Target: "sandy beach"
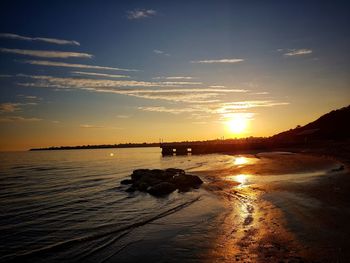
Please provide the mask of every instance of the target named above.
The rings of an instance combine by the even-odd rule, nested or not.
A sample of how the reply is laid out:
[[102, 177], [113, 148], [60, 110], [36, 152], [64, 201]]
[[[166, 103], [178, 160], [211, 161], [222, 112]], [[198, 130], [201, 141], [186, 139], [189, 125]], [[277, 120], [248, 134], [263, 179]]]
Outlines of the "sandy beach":
[[349, 262], [350, 256], [348, 249], [348, 235], [350, 231], [348, 224], [350, 217], [348, 189], [349, 189], [349, 172], [346, 157], [325, 156], [320, 150], [306, 153], [276, 152], [237, 156], [233, 168], [202, 172], [209, 182], [205, 188], [220, 196], [225, 203], [227, 208], [226, 212], [218, 221], [218, 234], [209, 252], [203, 256], [203, 262]]

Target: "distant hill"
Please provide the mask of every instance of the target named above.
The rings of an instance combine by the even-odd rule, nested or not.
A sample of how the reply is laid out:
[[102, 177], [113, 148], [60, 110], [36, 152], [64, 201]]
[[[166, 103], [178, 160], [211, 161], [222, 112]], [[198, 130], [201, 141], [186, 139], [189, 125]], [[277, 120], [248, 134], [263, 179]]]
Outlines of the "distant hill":
[[336, 110], [334, 110], [322, 116], [316, 120], [304, 126], [289, 130], [275, 135], [270, 138], [277, 141], [282, 140], [301, 140], [326, 139], [341, 140], [350, 138], [350, 104], [349, 106]]

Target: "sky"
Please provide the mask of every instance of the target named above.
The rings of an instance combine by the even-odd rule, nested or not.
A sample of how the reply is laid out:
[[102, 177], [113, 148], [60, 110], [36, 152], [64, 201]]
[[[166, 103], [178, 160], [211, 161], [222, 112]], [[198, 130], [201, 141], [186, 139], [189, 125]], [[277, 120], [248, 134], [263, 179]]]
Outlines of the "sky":
[[350, 104], [350, 4], [344, 1], [125, 1], [0, 1], [0, 150], [24, 150], [37, 147], [144, 142], [201, 140], [255, 136], [269, 136], [309, 122], [330, 111]]

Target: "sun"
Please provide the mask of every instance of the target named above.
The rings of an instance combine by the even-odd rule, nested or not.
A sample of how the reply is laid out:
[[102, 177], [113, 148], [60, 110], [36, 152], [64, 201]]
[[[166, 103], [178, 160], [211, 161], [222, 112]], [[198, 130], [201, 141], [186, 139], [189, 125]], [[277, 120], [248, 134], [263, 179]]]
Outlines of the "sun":
[[243, 115], [239, 115], [235, 116], [227, 121], [227, 125], [230, 132], [234, 134], [239, 135], [245, 133], [248, 127], [248, 123], [249, 121], [247, 117]]

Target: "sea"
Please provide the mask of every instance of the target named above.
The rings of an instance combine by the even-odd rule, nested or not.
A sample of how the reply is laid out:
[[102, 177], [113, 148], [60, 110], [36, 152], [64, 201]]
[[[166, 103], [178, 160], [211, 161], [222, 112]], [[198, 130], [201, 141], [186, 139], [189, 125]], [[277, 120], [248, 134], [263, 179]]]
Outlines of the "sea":
[[232, 163], [232, 157], [218, 154], [195, 156], [176, 156], [162, 157], [160, 148], [125, 148], [117, 149], [66, 150], [9, 152], [0, 152], [0, 231], [1, 235], [0, 250], [0, 262], [197, 262], [210, 247], [215, 236], [216, 227], [224, 210], [224, 206], [217, 197], [202, 189], [198, 189], [184, 193], [175, 192], [165, 197], [156, 198], [146, 193], [137, 192], [129, 193], [125, 191], [127, 186], [120, 185], [120, 181], [129, 177], [133, 170], [143, 168], [151, 168], [163, 169], [172, 167], [184, 169], [189, 173], [209, 169], [214, 169], [213, 165], [224, 166]]

